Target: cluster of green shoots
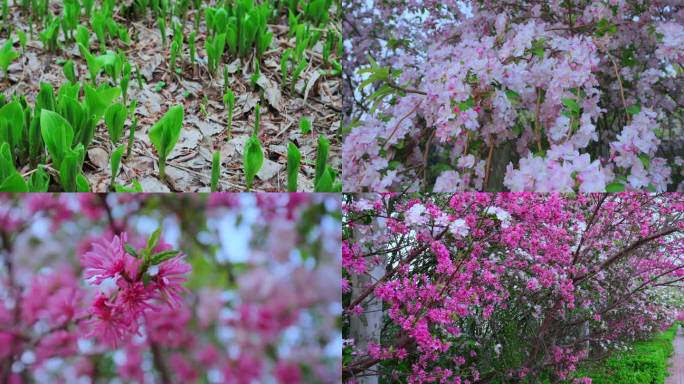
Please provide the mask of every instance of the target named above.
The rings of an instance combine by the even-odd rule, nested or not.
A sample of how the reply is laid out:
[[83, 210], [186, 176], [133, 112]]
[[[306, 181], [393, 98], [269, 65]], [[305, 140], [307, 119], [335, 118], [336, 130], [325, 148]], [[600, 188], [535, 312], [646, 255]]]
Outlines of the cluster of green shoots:
[[[281, 57], [281, 85], [293, 90], [306, 68], [311, 66], [311, 48], [322, 41], [324, 66], [334, 75], [342, 72], [339, 63], [331, 57], [334, 51], [341, 58], [342, 38], [338, 30], [328, 27], [332, 0], [244, 0], [220, 1], [209, 7], [201, 0], [140, 0], [118, 3], [113, 0], [103, 0], [96, 6], [94, 0], [64, 0], [59, 14], [53, 14], [48, 0], [17, 0], [23, 13], [30, 15], [28, 36], [33, 37], [35, 28], [44, 49], [55, 52], [73, 43], [88, 68], [89, 82], [80, 80], [75, 62], [70, 59], [61, 62], [66, 82], [55, 92], [51, 85], [42, 84], [34, 106], [29, 106], [24, 96], [0, 97], [0, 191], [41, 191], [61, 189], [65, 191], [89, 191], [90, 187], [83, 171], [85, 152], [92, 141], [97, 126], [103, 121], [111, 143], [111, 188], [121, 191], [140, 191], [140, 184], [133, 180], [133, 188], [115, 183], [123, 157], [131, 155], [137, 122], [135, 115], [136, 102], [127, 100], [132, 75], [143, 86], [139, 68], [135, 75], [123, 49], [107, 50], [114, 40], [127, 47], [131, 41], [127, 26], [118, 23], [113, 15], [129, 18], [144, 16], [151, 9], [157, 22], [165, 49], [167, 45], [167, 19], [172, 33], [169, 51], [169, 71], [181, 74], [184, 43], [188, 45], [188, 58], [193, 67], [198, 60], [196, 41], [203, 15], [206, 26], [205, 51], [208, 70], [215, 75], [227, 53], [229, 59], [254, 60], [253, 84], [259, 80], [259, 63], [273, 44], [273, 34], [268, 24], [287, 14], [291, 38], [295, 39], [294, 47], [286, 49]], [[174, 106], [148, 132], [159, 158], [159, 173], [162, 180], [166, 178], [166, 160], [179, 139], [182, 128], [183, 106]], [[250, 189], [265, 160], [259, 135], [260, 108], [257, 104], [254, 130], [245, 143], [243, 162], [246, 188]], [[329, 140], [320, 135], [316, 154], [314, 189], [320, 192], [341, 190], [341, 184], [328, 162]], [[1, 0], [3, 22], [0, 32], [7, 31], [9, 38], [0, 48], [0, 67], [5, 82], [8, 78], [8, 68], [21, 54], [14, 49], [13, 28], [10, 24], [8, 0]], [[288, 190], [297, 191], [297, 177], [302, 164], [302, 156], [296, 144], [289, 142], [287, 159]], [[231, 133], [235, 96], [224, 81], [226, 88], [224, 101], [228, 115], [228, 139]], [[212, 159], [211, 190], [219, 190], [220, 152], [215, 152]], [[190, 9], [194, 10], [194, 30], [185, 38], [184, 24]], [[17, 30], [18, 40], [24, 52], [27, 40], [25, 31]], [[307, 135], [311, 130], [310, 120], [302, 119], [301, 131]], [[128, 143], [122, 143], [127, 123], [129, 128]]]
[[[260, 103], [255, 108], [255, 123], [251, 136], [245, 141], [243, 152], [243, 168], [247, 191], [251, 190], [254, 184], [255, 177], [262, 168], [264, 161], [264, 155], [259, 134], [261, 111]], [[316, 155], [314, 185], [314, 192], [340, 192], [342, 188], [341, 180], [339, 180], [338, 175], [328, 163], [328, 157], [330, 141], [321, 134], [318, 139], [318, 146]], [[289, 192], [297, 192], [298, 178], [301, 166], [301, 153], [295, 143], [289, 142], [287, 158], [287, 188]], [[218, 191], [220, 172], [220, 152], [214, 152], [212, 161], [211, 184], [211, 191]], [[304, 134], [309, 134], [311, 130], [311, 122], [305, 118], [300, 122], [300, 128]], [[230, 105], [232, 99], [231, 91], [225, 98]], [[233, 113], [229, 112], [229, 123]]]

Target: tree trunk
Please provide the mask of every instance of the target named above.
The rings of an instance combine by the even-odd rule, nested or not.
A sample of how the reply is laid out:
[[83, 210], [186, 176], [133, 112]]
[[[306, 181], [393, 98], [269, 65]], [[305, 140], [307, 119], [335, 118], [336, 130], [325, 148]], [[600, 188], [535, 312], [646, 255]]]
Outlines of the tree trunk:
[[[355, 340], [355, 349], [363, 354], [367, 349], [369, 344], [373, 343], [379, 345], [381, 341], [381, 332], [383, 324], [383, 311], [382, 302], [371, 294], [362, 304], [364, 311], [360, 316], [351, 316], [350, 329], [350, 333], [351, 339]], [[386, 272], [386, 266], [383, 258], [380, 263], [371, 267], [367, 273], [362, 275], [356, 275], [352, 277], [352, 301], [359, 295], [369, 286], [384, 276]], [[356, 379], [357, 384], [378, 384], [378, 376], [371, 375], [357, 378]], [[378, 218], [372, 230], [376, 233], [384, 227], [384, 219]], [[363, 249], [363, 253], [369, 250]], [[373, 369], [374, 366], [368, 368]]]
[[518, 156], [514, 145], [512, 141], [507, 141], [501, 144], [495, 149], [490, 170], [490, 173], [487, 185], [484, 186], [485, 191], [496, 192], [504, 191], [504, 185], [503, 183], [506, 171], [506, 167], [510, 162], [515, 160]]

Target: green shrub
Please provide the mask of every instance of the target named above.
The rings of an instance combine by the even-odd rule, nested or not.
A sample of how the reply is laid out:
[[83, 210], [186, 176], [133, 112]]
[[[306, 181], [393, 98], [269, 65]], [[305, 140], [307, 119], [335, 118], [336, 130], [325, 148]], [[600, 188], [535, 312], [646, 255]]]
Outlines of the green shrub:
[[668, 373], [668, 360], [673, 350], [673, 341], [676, 334], [677, 326], [673, 327], [649, 340], [635, 343], [629, 351], [615, 353], [599, 365], [593, 365], [580, 370], [576, 373], [574, 377], [590, 377], [593, 384], [663, 384]]

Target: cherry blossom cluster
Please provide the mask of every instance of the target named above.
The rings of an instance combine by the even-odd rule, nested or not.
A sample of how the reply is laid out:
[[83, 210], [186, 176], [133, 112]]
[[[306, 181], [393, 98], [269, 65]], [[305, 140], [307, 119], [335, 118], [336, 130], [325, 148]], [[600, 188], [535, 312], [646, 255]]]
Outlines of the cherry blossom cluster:
[[290, 384], [306, 382], [339, 383], [341, 336], [337, 321], [341, 312], [339, 283], [341, 252], [340, 198], [325, 194], [220, 194], [137, 194], [54, 194], [0, 195], [0, 381], [12, 383], [33, 382], [94, 382], [116, 378], [123, 382], [148, 383], [186, 383], [190, 382], [231, 383], [272, 382]]
[[[467, 193], [425, 195], [389, 193], [347, 196], [344, 204], [343, 279], [346, 359], [342, 369], [345, 381], [354, 382], [356, 377], [376, 374], [388, 378], [404, 378], [410, 383], [436, 382], [453, 383], [495, 382], [525, 379], [530, 381], [583, 379], [572, 374], [586, 357], [608, 353], [671, 325], [683, 309], [681, 284], [684, 279], [684, 195], [673, 193], [656, 194], [636, 193], [603, 194]], [[358, 329], [377, 313], [383, 307], [381, 331], [373, 336]], [[374, 301], [381, 301], [382, 307], [372, 306]], [[381, 274], [364, 277], [380, 269]], [[365, 335], [356, 341], [353, 335]]]
[[590, 192], [635, 190], [662, 191], [684, 188], [681, 112], [684, 107], [683, 67], [684, 63], [684, 4], [670, 0], [655, 0], [645, 5], [623, 1], [570, 2], [557, 0], [551, 1], [507, 2], [489, 0], [449, 2], [433, 7], [433, 2], [350, 2], [349, 9], [359, 15], [349, 19], [348, 66], [360, 71], [347, 77], [359, 86], [351, 125], [343, 145], [345, 189], [351, 191], [418, 190], [448, 192], [467, 190], [556, 191]]

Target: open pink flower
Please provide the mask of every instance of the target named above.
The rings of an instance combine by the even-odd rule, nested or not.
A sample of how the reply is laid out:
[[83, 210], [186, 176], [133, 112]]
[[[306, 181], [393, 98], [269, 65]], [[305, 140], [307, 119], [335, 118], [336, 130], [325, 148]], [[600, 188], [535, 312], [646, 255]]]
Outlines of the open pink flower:
[[93, 242], [91, 250], [81, 256], [81, 263], [84, 268], [84, 274], [86, 279], [94, 278], [94, 283], [99, 284], [105, 279], [117, 276], [125, 271], [129, 274], [131, 273], [135, 274], [138, 262], [135, 258], [127, 254], [124, 249], [124, 245], [128, 239], [124, 232], [120, 237], [115, 235], [110, 242], [102, 238], [98, 239]]
[[183, 275], [191, 271], [192, 267], [184, 261], [184, 254], [165, 261], [158, 265], [158, 270], [154, 280], [156, 284], [156, 287], [163, 298], [167, 300], [170, 305], [174, 306], [181, 301], [181, 293], [183, 293], [185, 289], [181, 284], [188, 279]]
[[126, 313], [109, 301], [108, 297], [100, 293], [95, 300], [91, 307], [91, 312], [93, 316], [86, 324], [91, 330], [87, 337], [95, 337], [112, 347], [116, 347], [126, 336], [130, 332], [131, 326], [131, 318]]
[[134, 282], [130, 282], [123, 279], [119, 279], [116, 284], [120, 289], [116, 297], [116, 306], [125, 312], [130, 317], [136, 317], [143, 313], [146, 309], [151, 309], [153, 308], [149, 301], [153, 296], [153, 289], [149, 286], [146, 287], [144, 283], [139, 281]]

